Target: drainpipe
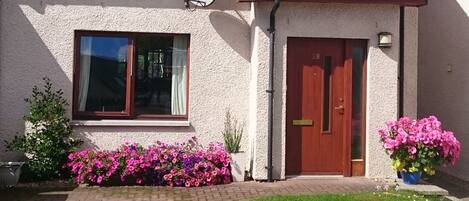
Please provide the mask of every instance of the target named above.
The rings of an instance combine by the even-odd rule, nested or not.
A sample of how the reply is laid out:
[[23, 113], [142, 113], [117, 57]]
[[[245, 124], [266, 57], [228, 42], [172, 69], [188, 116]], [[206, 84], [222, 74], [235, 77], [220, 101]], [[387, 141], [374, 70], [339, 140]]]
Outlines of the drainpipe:
[[280, 0], [274, 0], [274, 4], [270, 13], [270, 26], [268, 30], [270, 34], [270, 52], [269, 56], [270, 56], [269, 79], [269, 83], [267, 92], [269, 101], [268, 102], [268, 114], [269, 118], [268, 123], [268, 163], [266, 168], [268, 171], [267, 177], [269, 182], [273, 182], [273, 142], [273, 113], [274, 105], [273, 107], [274, 99], [274, 65], [275, 43], [275, 36], [276, 14], [278, 9], [280, 5]]
[[[399, 73], [398, 77], [399, 85], [399, 89], [398, 112], [399, 118], [403, 117], [404, 113], [404, 66], [405, 40], [404, 42], [405, 36], [405, 27], [404, 29], [405, 21], [405, 7], [401, 6], [403, 7], [400, 7], [399, 32], [399, 65], [398, 63]], [[397, 173], [397, 177], [401, 179], [401, 175], [399, 171]]]
[[398, 74], [399, 80], [399, 105], [398, 103], [399, 118], [403, 116], [404, 114], [404, 68], [405, 43], [405, 7], [401, 6], [403, 7], [400, 7], [400, 11], [399, 32], [399, 36], [400, 40], [399, 45], [399, 76]]

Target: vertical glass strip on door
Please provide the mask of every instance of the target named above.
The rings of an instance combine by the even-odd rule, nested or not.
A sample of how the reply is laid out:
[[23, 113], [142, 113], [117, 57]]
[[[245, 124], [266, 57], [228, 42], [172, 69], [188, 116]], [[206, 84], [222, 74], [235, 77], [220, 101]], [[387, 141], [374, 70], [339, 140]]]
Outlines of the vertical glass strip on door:
[[331, 74], [331, 70], [332, 60], [331, 56], [325, 56], [323, 66], [323, 104], [322, 131], [325, 132], [330, 132], [330, 105], [331, 85], [331, 78], [330, 80]]
[[352, 50], [352, 97], [352, 155], [352, 159], [363, 159], [362, 140], [364, 130], [363, 121], [363, 81], [363, 72], [364, 48], [357, 47]]

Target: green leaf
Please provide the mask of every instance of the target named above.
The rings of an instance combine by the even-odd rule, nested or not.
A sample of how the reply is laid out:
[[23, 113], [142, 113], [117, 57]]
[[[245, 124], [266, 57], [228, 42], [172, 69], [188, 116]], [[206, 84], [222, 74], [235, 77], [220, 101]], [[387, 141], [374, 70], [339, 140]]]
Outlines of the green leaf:
[[244, 123], [239, 123], [237, 119], [231, 114], [230, 110], [227, 110], [225, 117], [224, 129], [222, 132], [222, 134], [224, 138], [224, 143], [226, 150], [230, 153], [239, 153], [241, 145], [240, 146], [244, 130]]
[[[66, 111], [67, 101], [63, 96], [63, 90], [55, 90], [49, 78], [43, 78], [44, 84], [41, 88], [37, 86], [33, 87], [31, 96], [24, 100], [28, 105], [28, 110], [23, 119], [32, 124], [30, 129], [26, 131], [25, 135], [15, 136], [12, 141], [6, 142], [6, 146], [9, 151], [21, 151], [33, 157], [28, 162], [24, 169], [27, 181], [48, 180], [60, 177], [65, 169], [62, 169], [63, 165], [67, 160], [67, 153], [82, 144], [82, 140], [75, 139], [71, 136], [73, 132], [69, 124], [69, 119], [65, 117]], [[67, 143], [64, 139], [71, 139], [71, 143]]]

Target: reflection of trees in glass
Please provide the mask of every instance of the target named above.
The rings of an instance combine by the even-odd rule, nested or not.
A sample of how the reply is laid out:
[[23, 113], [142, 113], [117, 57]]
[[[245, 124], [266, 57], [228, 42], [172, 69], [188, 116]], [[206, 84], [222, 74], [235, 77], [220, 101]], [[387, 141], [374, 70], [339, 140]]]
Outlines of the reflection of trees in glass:
[[86, 111], [123, 111], [125, 107], [126, 73], [127, 63], [118, 62], [117, 60], [110, 60], [106, 58], [98, 57], [93, 56], [91, 60], [90, 78], [89, 79], [90, 85], [88, 92]]
[[[186, 115], [186, 80], [187, 50], [189, 43], [189, 35], [136, 34], [131, 36], [115, 35], [105, 36], [101, 34], [92, 35], [92, 33], [80, 33], [80, 53], [78, 87], [78, 98], [77, 115], [84, 116], [114, 117], [117, 113], [105, 113], [109, 112], [119, 112], [118, 116], [138, 117], [142, 114], [161, 115]], [[129, 43], [135, 44], [134, 49], [129, 49]], [[131, 58], [127, 58], [132, 50]], [[132, 81], [126, 78], [132, 76]], [[133, 102], [126, 102], [133, 98]], [[91, 112], [104, 112], [102, 113], [89, 113]], [[132, 61], [132, 64], [127, 61]]]
[[81, 52], [80, 63], [80, 86], [80, 94], [83, 94], [83, 99], [80, 97], [80, 101], [86, 101], [86, 103], [79, 103], [83, 106], [82, 111], [116, 111], [120, 112], [125, 110], [125, 97], [127, 70], [128, 38], [120, 37], [86, 36], [81, 37], [80, 54]]
[[154, 36], [152, 37], [141, 37], [137, 38], [137, 58], [138, 56], [135, 84], [135, 109], [136, 113], [155, 114], [171, 114], [171, 99], [172, 65], [172, 55], [173, 37], [169, 36]]

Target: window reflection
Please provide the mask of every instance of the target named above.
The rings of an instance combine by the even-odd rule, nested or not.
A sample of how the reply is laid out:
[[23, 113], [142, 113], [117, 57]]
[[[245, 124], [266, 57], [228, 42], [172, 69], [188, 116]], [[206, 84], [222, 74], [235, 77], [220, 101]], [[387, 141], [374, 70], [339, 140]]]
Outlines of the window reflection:
[[186, 69], [188, 40], [188, 36], [143, 36], [137, 38], [137, 69], [136, 67], [134, 110], [135, 114], [155, 114], [178, 115], [186, 115]]
[[82, 36], [80, 39], [80, 55], [79, 84], [78, 111], [85, 112], [95, 111], [108, 112], [121, 112], [125, 110], [126, 75], [127, 68], [128, 44], [128, 38], [119, 37]]

